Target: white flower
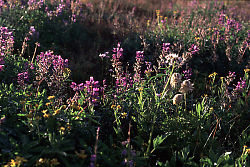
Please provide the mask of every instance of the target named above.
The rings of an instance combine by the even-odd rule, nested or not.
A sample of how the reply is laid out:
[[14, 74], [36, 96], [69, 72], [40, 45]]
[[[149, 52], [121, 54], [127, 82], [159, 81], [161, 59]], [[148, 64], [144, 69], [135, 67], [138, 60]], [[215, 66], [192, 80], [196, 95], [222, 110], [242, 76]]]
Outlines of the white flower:
[[166, 56], [166, 63], [170, 65], [173, 65], [175, 61], [176, 66], [177, 65], [179, 65], [182, 61], [182, 57], [180, 57], [176, 54], [170, 54]]

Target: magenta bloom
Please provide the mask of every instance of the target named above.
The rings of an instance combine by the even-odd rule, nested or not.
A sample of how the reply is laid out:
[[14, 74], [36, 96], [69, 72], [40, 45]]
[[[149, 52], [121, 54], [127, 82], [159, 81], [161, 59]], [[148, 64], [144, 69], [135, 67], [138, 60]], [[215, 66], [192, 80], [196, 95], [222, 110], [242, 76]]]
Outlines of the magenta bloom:
[[123, 47], [122, 49], [119, 42], [117, 45], [117, 48], [113, 48], [113, 53], [114, 51], [113, 58], [114, 59], [118, 59], [122, 58], [123, 52]]
[[35, 32], [36, 31], [34, 27], [35, 26], [31, 26], [30, 29], [29, 34], [32, 36]]
[[170, 50], [170, 43], [163, 43], [162, 51], [163, 50], [165, 52], [169, 52]]
[[26, 72], [23, 72], [18, 74], [18, 78], [17, 81], [19, 85], [23, 86], [25, 83], [26, 82], [28, 81], [29, 77], [27, 70]]
[[188, 69], [183, 71], [184, 77], [186, 79], [190, 79], [192, 75], [192, 69], [190, 68]]
[[241, 77], [239, 82], [238, 80], [235, 90], [238, 91], [242, 92], [241, 91], [246, 87], [246, 80], [242, 80], [242, 79]]
[[7, 27], [0, 27], [0, 56], [2, 56], [7, 55], [12, 53], [13, 49], [14, 40], [12, 32], [10, 31], [9, 30]]
[[85, 92], [87, 99], [87, 100], [89, 103], [89, 105], [97, 105], [97, 104], [99, 97], [100, 86], [99, 85], [99, 81], [95, 81], [93, 77], [90, 77], [90, 80], [85, 82], [84, 86], [86, 90], [86, 94]]
[[73, 81], [70, 87], [75, 91], [82, 91], [83, 89], [83, 83], [78, 84], [78, 85], [74, 82]]
[[190, 48], [188, 50], [193, 54], [197, 53], [199, 50], [198, 46], [197, 46], [194, 44], [192, 44]]
[[4, 70], [3, 69], [4, 65], [0, 65], [0, 72]]

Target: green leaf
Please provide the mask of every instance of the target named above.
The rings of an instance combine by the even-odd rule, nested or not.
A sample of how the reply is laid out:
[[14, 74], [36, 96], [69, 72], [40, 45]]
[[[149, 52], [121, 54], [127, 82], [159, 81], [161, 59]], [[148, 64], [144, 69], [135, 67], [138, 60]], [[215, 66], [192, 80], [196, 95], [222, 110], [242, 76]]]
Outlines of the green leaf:
[[197, 112], [199, 117], [200, 117], [202, 109], [202, 107], [200, 103], [199, 103], [197, 104], [196, 105], [196, 112]]
[[207, 158], [203, 158], [199, 161], [201, 162], [201, 166], [205, 166], [208, 167], [208, 165], [211, 166], [213, 166], [213, 164], [211, 160], [212, 159], [210, 159], [206, 157]]
[[159, 147], [160, 144], [164, 142], [163, 141], [171, 134], [169, 132], [168, 134], [162, 135], [159, 136], [159, 134], [157, 137], [153, 139], [153, 145], [154, 149], [150, 152], [152, 153], [157, 147]]

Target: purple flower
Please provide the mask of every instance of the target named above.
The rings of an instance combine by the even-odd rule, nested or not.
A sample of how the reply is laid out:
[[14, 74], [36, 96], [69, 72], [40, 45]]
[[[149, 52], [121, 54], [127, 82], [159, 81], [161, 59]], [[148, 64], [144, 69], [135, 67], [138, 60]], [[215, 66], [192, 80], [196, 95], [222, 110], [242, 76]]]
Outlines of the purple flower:
[[96, 155], [94, 153], [92, 156], [91, 154], [90, 162], [90, 166], [88, 167], [95, 167]]
[[72, 82], [70, 87], [75, 91], [82, 91], [84, 87], [82, 86], [84, 86], [83, 83], [78, 84], [78, 85], [74, 82]]
[[186, 79], [190, 79], [192, 75], [192, 69], [190, 68], [188, 69], [183, 71], [184, 77]]
[[29, 0], [28, 2], [29, 10], [34, 10], [42, 7], [44, 3], [44, 0]]
[[221, 13], [219, 19], [219, 24], [224, 24], [225, 22], [226, 15], [223, 13]]
[[18, 76], [17, 81], [19, 85], [23, 86], [24, 85], [26, 81], [28, 81], [29, 78], [27, 70], [26, 72], [19, 73]]
[[86, 98], [90, 106], [93, 105], [97, 105], [97, 104], [99, 97], [99, 90], [100, 92], [99, 86], [100, 88], [99, 83], [99, 81], [94, 81], [94, 78], [92, 77], [91, 76], [89, 81], [86, 81], [85, 85], [84, 83], [84, 87], [86, 90], [85, 94], [87, 98]]
[[135, 72], [134, 77], [134, 81], [136, 82], [140, 82], [141, 78], [141, 67], [143, 63], [144, 65], [144, 52], [142, 51], [137, 51], [136, 54], [136, 62], [134, 66], [134, 70]]
[[1, 8], [4, 4], [4, 0], [0, 0], [0, 6]]
[[103, 59], [104, 58], [109, 58], [108, 53], [109, 55], [109, 52], [105, 52], [105, 53], [99, 55], [99, 57]]
[[233, 72], [229, 71], [229, 77], [232, 78], [236, 77], [235, 72]]
[[0, 58], [0, 64], [4, 64], [5, 62], [3, 59], [5, 58], [1, 57]]
[[133, 167], [134, 166], [134, 162], [135, 161], [131, 160], [129, 162], [129, 167]]
[[192, 44], [190, 48], [187, 50], [191, 51], [192, 54], [194, 54], [198, 52], [199, 50], [199, 48], [194, 44]]
[[32, 63], [29, 64], [31, 70], [35, 69], [34, 64]]
[[127, 151], [128, 150], [124, 149], [121, 154], [122, 156], [126, 156], [127, 155]]
[[0, 56], [2, 56], [7, 55], [12, 53], [13, 49], [14, 39], [12, 34], [13, 33], [9, 31], [7, 27], [0, 27]]
[[123, 47], [122, 49], [119, 42], [117, 45], [117, 48], [113, 48], [113, 53], [114, 51], [113, 58], [114, 56], [117, 60], [118, 59], [122, 58], [123, 54]]
[[34, 27], [35, 26], [31, 26], [30, 28], [30, 32], [34, 33], [36, 31]]
[[239, 82], [238, 80], [235, 90], [241, 92], [245, 87], [246, 89], [246, 80], [244, 79], [243, 81], [242, 79], [241, 77]]
[[163, 43], [162, 51], [163, 49], [163, 51], [168, 53], [170, 50], [170, 43]]
[[111, 62], [112, 62], [112, 66], [114, 70], [109, 72], [113, 72], [114, 74], [115, 75], [111, 75], [116, 79], [117, 82], [116, 83], [117, 89], [120, 85], [119, 86], [119, 82], [122, 78], [124, 74], [124, 73], [121, 60], [120, 59], [122, 58], [123, 54], [123, 50], [120, 46], [120, 43], [118, 43], [117, 46], [117, 48], [113, 48], [113, 52]]

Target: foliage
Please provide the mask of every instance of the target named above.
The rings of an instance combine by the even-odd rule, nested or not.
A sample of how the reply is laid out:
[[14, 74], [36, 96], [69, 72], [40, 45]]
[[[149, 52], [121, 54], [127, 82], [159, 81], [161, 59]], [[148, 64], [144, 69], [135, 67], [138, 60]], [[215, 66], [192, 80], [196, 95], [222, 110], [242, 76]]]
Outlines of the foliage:
[[[0, 1], [1, 26], [0, 48], [0, 166], [7, 166], [138, 166], [249, 166], [250, 143], [249, 106], [250, 101], [249, 36], [248, 23], [236, 16], [224, 5], [213, 1], [203, 8], [204, 2], [191, 2], [188, 7], [175, 6], [169, 11], [159, 10], [153, 11], [152, 19], [143, 24], [139, 19], [146, 13], [141, 6], [134, 8], [132, 2], [112, 1], [103, 1], [99, 4], [95, 1], [55, 1], [30, 0], [26, 1]], [[85, 83], [74, 79], [76, 64], [88, 59], [94, 60], [98, 67], [88, 72], [92, 77], [84, 76]], [[89, 58], [79, 57], [82, 50], [94, 50], [95, 54], [104, 51], [100, 55]], [[115, 38], [122, 40], [113, 49], [110, 44]], [[113, 33], [106, 33], [99, 30], [104, 26]], [[130, 13], [126, 17], [126, 9]], [[105, 47], [97, 46], [105, 43]]]

